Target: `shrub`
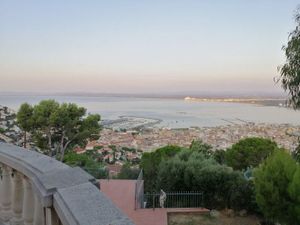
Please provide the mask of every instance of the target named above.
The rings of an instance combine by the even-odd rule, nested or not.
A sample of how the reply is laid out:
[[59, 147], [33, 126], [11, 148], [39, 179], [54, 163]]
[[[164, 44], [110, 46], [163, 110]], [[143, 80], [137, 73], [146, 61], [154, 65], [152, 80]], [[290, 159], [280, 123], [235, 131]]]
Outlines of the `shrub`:
[[298, 165], [286, 151], [278, 150], [269, 158], [257, 169], [256, 169], [254, 174], [255, 178], [255, 182], [256, 200], [265, 217], [274, 222], [278, 222], [282, 224], [286, 224], [293, 225], [300, 224], [300, 201], [299, 197], [300, 191], [300, 169]]

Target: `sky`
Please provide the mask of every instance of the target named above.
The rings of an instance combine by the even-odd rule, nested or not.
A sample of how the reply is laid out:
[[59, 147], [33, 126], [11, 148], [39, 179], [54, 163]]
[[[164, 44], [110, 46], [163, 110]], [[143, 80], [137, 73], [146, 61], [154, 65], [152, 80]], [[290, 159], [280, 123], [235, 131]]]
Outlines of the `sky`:
[[280, 47], [288, 41], [288, 34], [295, 26], [293, 17], [299, 1], [293, 0], [153, 0], [113, 0], [109, 1], [95, 0], [54, 0], [48, 1], [18, 0], [0, 0], [0, 92], [88, 92], [111, 93], [201, 93], [205, 92], [216, 93], [228, 92], [245, 93], [282, 93], [280, 85], [274, 83], [273, 79], [278, 76], [277, 67], [285, 62], [284, 54]]

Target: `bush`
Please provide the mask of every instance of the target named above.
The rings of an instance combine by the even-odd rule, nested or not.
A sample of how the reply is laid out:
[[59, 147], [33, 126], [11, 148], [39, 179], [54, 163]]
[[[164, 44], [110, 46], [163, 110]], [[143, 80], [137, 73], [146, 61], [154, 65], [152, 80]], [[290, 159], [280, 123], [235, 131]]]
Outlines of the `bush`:
[[105, 178], [107, 178], [108, 174], [108, 173], [103, 164], [94, 160], [91, 156], [85, 153], [81, 154], [77, 154], [73, 152], [70, 152], [66, 154], [64, 158], [64, 163], [72, 167], [76, 167], [76, 166], [80, 167], [84, 170], [89, 173], [93, 176], [98, 179]]
[[245, 209], [249, 212], [259, 214], [261, 213], [256, 202], [255, 195], [255, 190], [254, 183], [251, 181], [246, 180], [240, 176], [235, 182], [232, 187], [229, 202], [230, 208], [237, 210]]
[[300, 162], [300, 143], [299, 143], [295, 150], [292, 152], [292, 157], [298, 162]]
[[[222, 208], [231, 207], [237, 209], [246, 209], [251, 211], [253, 207], [253, 201], [254, 197], [253, 190], [250, 186], [249, 182], [245, 180], [241, 172], [237, 171], [233, 171], [230, 167], [218, 164], [213, 158], [207, 158], [202, 152], [193, 152], [189, 150], [183, 150], [174, 157], [160, 163], [157, 182], [157, 189], [163, 188], [166, 191], [195, 191], [203, 193], [204, 207], [212, 209], [215, 208]], [[250, 188], [245, 188], [248, 184]]]
[[151, 192], [155, 190], [157, 177], [158, 169], [159, 165], [162, 160], [166, 160], [169, 158], [173, 157], [179, 152], [183, 149], [182, 148], [178, 146], [173, 146], [169, 145], [164, 147], [160, 148], [155, 151], [143, 154], [141, 160], [140, 166], [143, 170], [145, 183], [145, 190], [147, 191], [151, 191]]
[[213, 155], [212, 146], [208, 145], [209, 144], [204, 143], [200, 140], [193, 140], [191, 144], [189, 149], [192, 151], [197, 152], [199, 152], [203, 154], [204, 156], [209, 158], [210, 157]]
[[254, 172], [255, 182], [256, 200], [265, 217], [271, 221], [292, 225], [300, 224], [300, 170], [299, 166], [286, 151], [278, 150], [269, 158]]
[[227, 152], [221, 149], [219, 149], [215, 151], [212, 156], [213, 156], [214, 159], [220, 164], [225, 164], [226, 162], [226, 157], [225, 159], [226, 153]]
[[121, 171], [120, 172], [117, 177], [119, 179], [132, 179], [134, 180], [138, 178], [140, 171], [140, 169], [138, 168], [133, 168], [129, 165], [131, 164], [124, 164], [122, 167]]

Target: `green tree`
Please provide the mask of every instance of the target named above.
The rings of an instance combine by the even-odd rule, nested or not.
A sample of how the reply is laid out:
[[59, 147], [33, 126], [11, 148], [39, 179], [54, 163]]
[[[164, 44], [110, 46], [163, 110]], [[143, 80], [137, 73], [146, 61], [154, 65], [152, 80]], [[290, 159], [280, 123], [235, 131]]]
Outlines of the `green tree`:
[[283, 66], [279, 67], [279, 69], [281, 76], [281, 83], [284, 90], [289, 92], [290, 98], [290, 102], [294, 108], [300, 108], [300, 7], [295, 15], [296, 29], [290, 32], [288, 41], [287, 45], [283, 46], [283, 49], [285, 53], [286, 58], [286, 62]]
[[212, 146], [211, 146], [207, 144], [202, 142], [202, 140], [193, 140], [190, 146], [190, 150], [193, 151], [199, 152], [203, 153], [206, 157], [209, 157], [213, 155]]
[[27, 132], [28, 132], [32, 131], [34, 122], [32, 117], [33, 113], [33, 107], [27, 103], [23, 103], [20, 107], [20, 108], [16, 116], [18, 126], [23, 130], [23, 136], [24, 138], [23, 143], [25, 149], [27, 146]]
[[288, 153], [282, 150], [278, 150], [254, 171], [255, 182], [256, 200], [265, 217], [273, 222], [278, 222], [282, 224], [293, 225], [300, 224], [299, 211], [299, 204], [300, 176], [299, 166]]
[[38, 104], [33, 107], [33, 113], [32, 118], [34, 122], [34, 128], [30, 131], [33, 133], [36, 145], [41, 148], [41, 150], [51, 156], [52, 156], [54, 149], [53, 150], [54, 141], [58, 141], [57, 139], [55, 127], [53, 123], [53, 119], [52, 118], [54, 114], [59, 108], [59, 103], [54, 100], [43, 100]]
[[142, 155], [140, 166], [143, 170], [145, 183], [145, 190], [148, 191], [154, 191], [156, 186], [156, 182], [157, 178], [158, 168], [161, 161], [173, 157], [179, 152], [183, 149], [179, 146], [175, 146], [169, 145], [164, 147], [163, 147], [156, 150], [152, 152], [147, 152]]
[[257, 166], [277, 149], [278, 147], [276, 143], [268, 139], [254, 137], [252, 138], [246, 138], [241, 140], [226, 151], [225, 157], [227, 165], [228, 165], [237, 170], [243, 170], [248, 168], [246, 167], [255, 167]]
[[226, 162], [226, 157], [225, 159], [226, 155], [226, 151], [221, 149], [218, 149], [214, 151], [213, 154], [213, 158], [220, 164], [225, 164]]
[[160, 164], [157, 179], [157, 189], [162, 189], [166, 191], [193, 191], [202, 192], [203, 194], [204, 207], [210, 208], [223, 208], [228, 207], [236, 209], [244, 209], [253, 210], [253, 202], [254, 196], [253, 189], [247, 185], [252, 185], [246, 180], [245, 180], [241, 172], [237, 171], [233, 171], [233, 169], [227, 166], [218, 164], [212, 157], [208, 158], [201, 152], [193, 152], [188, 149], [180, 152], [174, 157], [163, 161]]
[[100, 119], [100, 115], [96, 114], [92, 115], [91, 114], [86, 117], [84, 117], [86, 113], [86, 109], [82, 107], [78, 107], [75, 103], [63, 103], [53, 115], [52, 119], [52, 123], [54, 124], [57, 136], [58, 134], [59, 142], [59, 149], [61, 160], [62, 162], [67, 147], [77, 145], [81, 145], [81, 146], [86, 144], [88, 138], [95, 139], [99, 138], [100, 127], [99, 123]]
[[297, 169], [293, 177], [293, 179], [288, 188], [289, 195], [290, 195], [294, 202], [293, 206], [291, 208], [292, 214], [295, 215], [295, 222], [296, 220], [298, 225], [300, 222], [300, 197], [299, 199], [300, 193], [300, 168], [298, 163], [297, 168]]
[[120, 172], [117, 177], [119, 179], [129, 179], [136, 180], [138, 178], [140, 171], [140, 169], [133, 167], [128, 163], [127, 163], [123, 165]]
[[80, 167], [87, 172], [93, 176], [98, 179], [107, 178], [108, 174], [108, 172], [105, 167], [101, 162], [99, 162], [86, 153], [79, 154], [72, 152], [68, 152], [65, 156], [63, 162], [72, 167], [76, 167], [76, 166]]
[[[28, 131], [32, 133], [35, 143], [41, 150], [51, 156], [56, 155], [56, 156], [60, 155], [60, 160], [63, 160], [66, 149], [74, 146], [75, 145], [85, 145], [88, 139], [95, 139], [99, 137], [100, 125], [99, 123], [100, 119], [100, 115], [96, 114], [92, 114], [86, 115], [86, 109], [82, 107], [78, 107], [76, 104], [70, 103], [64, 103], [60, 104], [54, 100], [44, 100], [33, 107], [32, 114], [28, 117], [19, 117], [19, 123], [22, 124], [27, 122], [28, 118], [33, 122], [33, 126], [29, 127]], [[22, 111], [18, 112], [22, 115]]]
[[246, 180], [245, 178], [241, 176], [241, 172], [239, 174], [234, 181], [230, 190], [230, 193], [229, 204], [232, 208], [237, 210], [246, 209], [248, 212], [261, 215], [261, 213], [258, 206], [256, 202], [254, 182], [250, 180]]
[[292, 153], [292, 157], [298, 162], [300, 163], [300, 141], [298, 145], [296, 148]]

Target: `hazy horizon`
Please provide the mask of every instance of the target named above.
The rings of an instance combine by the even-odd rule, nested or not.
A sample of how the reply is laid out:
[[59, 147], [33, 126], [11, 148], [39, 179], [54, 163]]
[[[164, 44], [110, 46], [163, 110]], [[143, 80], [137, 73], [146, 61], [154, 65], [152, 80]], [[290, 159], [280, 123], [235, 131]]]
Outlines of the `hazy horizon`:
[[231, 92], [172, 92], [157, 93], [143, 92], [137, 93], [115, 92], [85, 92], [81, 91], [75, 92], [64, 92], [60, 91], [52, 92], [46, 91], [42, 92], [38, 91], [22, 91], [24, 92], [18, 91], [0, 91], [0, 96], [44, 96], [49, 97], [62, 96], [97, 97], [131, 97], [144, 98], [142, 97], [149, 98], [183, 98], [187, 97], [204, 98], [242, 98], [240, 99], [246, 98], [269, 99], [267, 98], [274, 99], [287, 99], [287, 95], [282, 93], [273, 93], [267, 92], [253, 93], [249, 93], [241, 92], [243, 93]]
[[109, 1], [33, 1], [1, 0], [0, 5], [0, 92], [67, 93], [114, 93], [168, 95], [202, 95], [206, 93], [213, 95], [225, 94], [230, 95], [249, 95], [253, 96], [266, 95], [284, 96], [283, 92], [279, 84], [275, 84], [273, 79], [278, 76], [277, 67], [284, 62], [284, 54], [280, 47], [287, 42], [288, 34], [294, 27], [293, 15], [298, 3], [296, 0], [278, 1], [240, 0], [218, 1], [132, 1], [126, 0], [117, 2]]

